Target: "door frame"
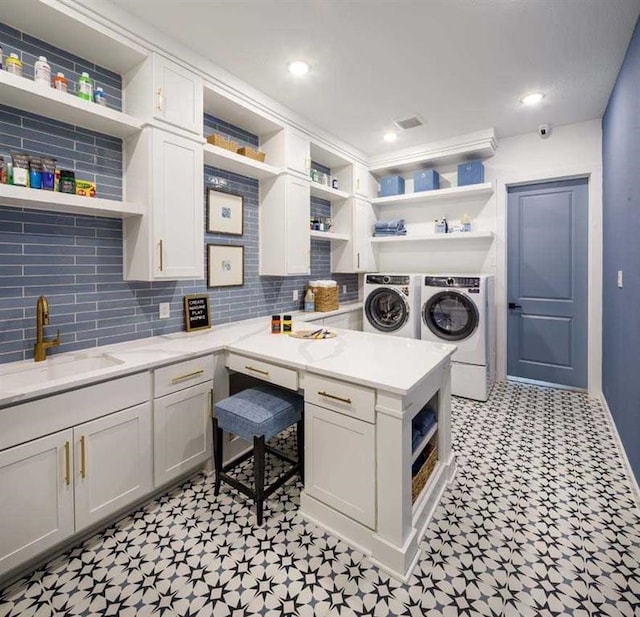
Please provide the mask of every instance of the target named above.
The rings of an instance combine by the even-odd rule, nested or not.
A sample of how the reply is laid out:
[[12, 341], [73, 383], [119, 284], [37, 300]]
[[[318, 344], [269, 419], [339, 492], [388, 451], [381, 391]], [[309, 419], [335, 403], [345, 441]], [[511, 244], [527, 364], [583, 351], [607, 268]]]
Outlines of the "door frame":
[[587, 385], [588, 392], [593, 395], [599, 395], [602, 389], [601, 380], [602, 350], [602, 164], [591, 167], [574, 167], [547, 169], [510, 174], [496, 177], [497, 202], [496, 221], [497, 234], [496, 243], [496, 284], [495, 293], [496, 311], [497, 377], [501, 380], [506, 380], [507, 351], [507, 228], [508, 187], [585, 178], [588, 182], [588, 349]]

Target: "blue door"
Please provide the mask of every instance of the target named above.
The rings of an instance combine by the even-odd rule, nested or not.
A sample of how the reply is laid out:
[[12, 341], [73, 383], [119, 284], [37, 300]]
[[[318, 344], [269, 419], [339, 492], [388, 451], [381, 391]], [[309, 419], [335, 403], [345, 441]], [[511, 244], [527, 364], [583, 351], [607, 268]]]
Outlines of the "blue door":
[[508, 312], [507, 329], [507, 372], [509, 376], [581, 388], [587, 388], [588, 282], [588, 185], [586, 179], [573, 180], [513, 187], [508, 190], [507, 285]]

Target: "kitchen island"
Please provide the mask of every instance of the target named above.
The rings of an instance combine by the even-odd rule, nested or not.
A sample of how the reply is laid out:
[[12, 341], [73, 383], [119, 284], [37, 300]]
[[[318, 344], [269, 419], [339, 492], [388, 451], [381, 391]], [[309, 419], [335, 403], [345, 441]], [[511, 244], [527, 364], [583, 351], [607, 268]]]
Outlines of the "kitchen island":
[[[266, 317], [194, 333], [181, 333], [104, 347], [79, 354], [61, 354], [38, 364], [23, 362], [0, 366], [0, 473], [11, 474], [23, 450], [61, 434], [59, 445], [48, 445], [59, 453], [50, 458], [48, 473], [58, 478], [50, 496], [62, 505], [67, 497], [72, 500], [66, 509], [73, 522], [62, 532], [59, 513], [43, 507], [38, 529], [40, 545], [27, 536], [32, 530], [21, 527], [15, 500], [7, 514], [2, 533], [12, 534], [7, 562], [0, 554], [0, 577], [28, 560], [75, 537], [84, 528], [124, 510], [178, 476], [210, 461], [210, 402], [228, 396], [230, 372], [240, 372], [305, 394], [306, 478], [301, 497], [301, 514], [370, 556], [373, 561], [396, 578], [407, 579], [417, 559], [419, 539], [455, 467], [450, 441], [450, 358], [456, 347], [381, 335], [335, 329], [337, 337], [311, 341], [270, 333]], [[100, 476], [96, 452], [108, 431], [101, 426], [91, 432], [84, 429], [123, 415], [118, 441], [135, 426], [136, 464], [141, 475], [133, 487], [121, 488], [122, 473], [116, 482], [110, 480], [108, 464]], [[202, 405], [193, 427], [202, 434], [188, 434], [184, 449], [202, 439], [200, 450], [174, 466], [169, 459], [174, 449], [161, 446], [175, 443], [192, 411], [185, 407], [189, 390]], [[436, 448], [437, 460], [426, 483], [412, 497], [412, 466], [423, 448]], [[427, 403], [436, 411], [437, 424], [414, 451], [412, 447], [412, 421]], [[81, 486], [100, 477], [105, 504], [78, 503]], [[83, 474], [86, 452], [94, 475]], [[44, 533], [47, 512], [51, 512], [51, 534]], [[59, 367], [75, 365], [86, 367], [83, 372]], [[294, 322], [294, 328], [306, 327], [300, 322]], [[87, 499], [98, 492], [89, 490]], [[199, 382], [190, 387], [190, 378]]]

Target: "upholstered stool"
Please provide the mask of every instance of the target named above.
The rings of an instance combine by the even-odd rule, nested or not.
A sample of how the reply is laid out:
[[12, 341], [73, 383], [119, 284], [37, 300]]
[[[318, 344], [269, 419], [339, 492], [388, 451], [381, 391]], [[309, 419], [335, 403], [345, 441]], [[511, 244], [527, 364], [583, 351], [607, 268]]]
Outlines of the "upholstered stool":
[[[302, 417], [303, 397], [297, 393], [272, 386], [265, 385], [246, 389], [215, 404], [215, 415], [213, 423], [215, 482], [214, 494], [218, 495], [222, 481], [247, 495], [255, 501], [257, 524], [262, 525], [264, 500], [297, 473], [304, 482], [304, 426]], [[297, 423], [297, 461], [266, 445], [265, 442], [295, 423]], [[253, 443], [253, 450], [246, 453], [237, 459], [223, 466], [223, 431], [227, 431]], [[266, 489], [264, 485], [266, 450], [291, 464], [290, 468]], [[227, 473], [227, 472], [254, 455], [254, 488], [252, 489]]]

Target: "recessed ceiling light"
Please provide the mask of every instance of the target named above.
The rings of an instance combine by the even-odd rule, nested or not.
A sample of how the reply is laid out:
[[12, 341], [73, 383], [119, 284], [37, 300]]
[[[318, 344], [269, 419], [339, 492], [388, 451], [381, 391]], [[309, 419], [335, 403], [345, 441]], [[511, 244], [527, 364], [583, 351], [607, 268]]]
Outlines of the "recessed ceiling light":
[[309, 72], [310, 68], [309, 64], [303, 61], [296, 61], [289, 63], [288, 68], [291, 73], [296, 76], [300, 77], [305, 75]]
[[521, 103], [528, 106], [534, 106], [540, 103], [544, 97], [544, 93], [538, 92], [534, 92], [536, 93], [531, 93], [522, 97], [520, 100]]
[[384, 141], [388, 142], [392, 142], [396, 141], [398, 135], [394, 132], [386, 132], [383, 137]]

